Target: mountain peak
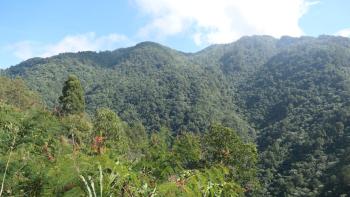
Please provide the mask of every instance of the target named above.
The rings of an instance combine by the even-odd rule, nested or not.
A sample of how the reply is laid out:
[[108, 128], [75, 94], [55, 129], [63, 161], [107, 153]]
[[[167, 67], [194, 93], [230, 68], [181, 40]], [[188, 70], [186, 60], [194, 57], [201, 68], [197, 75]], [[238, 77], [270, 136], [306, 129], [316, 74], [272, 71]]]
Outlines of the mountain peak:
[[142, 42], [141, 42], [135, 45], [135, 47], [150, 46], [164, 47], [164, 46], [156, 42], [150, 41], [144, 41]]

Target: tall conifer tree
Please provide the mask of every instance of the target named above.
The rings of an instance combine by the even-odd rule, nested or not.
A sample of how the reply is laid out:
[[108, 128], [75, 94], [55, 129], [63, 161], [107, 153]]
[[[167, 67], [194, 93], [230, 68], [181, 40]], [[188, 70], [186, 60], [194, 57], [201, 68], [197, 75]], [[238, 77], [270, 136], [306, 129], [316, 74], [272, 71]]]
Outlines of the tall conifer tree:
[[85, 106], [84, 91], [81, 85], [80, 81], [77, 76], [73, 75], [69, 75], [68, 79], [69, 80], [65, 81], [64, 86], [62, 90], [62, 96], [59, 97], [59, 100], [63, 114], [76, 114], [81, 113], [85, 111]]

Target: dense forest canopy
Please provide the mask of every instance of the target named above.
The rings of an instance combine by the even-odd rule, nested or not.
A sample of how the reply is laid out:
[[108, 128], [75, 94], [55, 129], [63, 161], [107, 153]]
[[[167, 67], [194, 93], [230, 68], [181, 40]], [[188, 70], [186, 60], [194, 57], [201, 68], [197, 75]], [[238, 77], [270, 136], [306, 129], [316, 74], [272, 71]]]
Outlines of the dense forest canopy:
[[[25, 146], [38, 146], [29, 154], [37, 154], [40, 162], [48, 162], [39, 169], [58, 168], [68, 174], [72, 163], [77, 157], [83, 167], [80, 175], [86, 178], [89, 173], [95, 173], [96, 183], [101, 166], [120, 158], [120, 166], [107, 167], [106, 173], [112, 173], [114, 169], [133, 177], [120, 177], [122, 184], [107, 192], [126, 192], [124, 185], [127, 181], [130, 192], [142, 189], [162, 195], [173, 194], [184, 195], [176, 192], [195, 192], [190, 195], [204, 195], [204, 188], [196, 188], [194, 182], [213, 183], [210, 195], [226, 195], [230, 194], [260, 196], [331, 196], [350, 195], [350, 99], [350, 38], [327, 36], [276, 39], [268, 36], [244, 37], [233, 43], [221, 45], [214, 45], [196, 53], [183, 53], [152, 42], [145, 42], [129, 48], [118, 49], [114, 51], [67, 53], [48, 58], [33, 58], [1, 72], [5, 76], [16, 79], [0, 78], [4, 85], [0, 87], [1, 113], [10, 114], [2, 117], [1, 121], [6, 122], [7, 118], [15, 123], [27, 141], [23, 141], [24, 150], [32, 150]], [[70, 74], [76, 75], [85, 91], [86, 113], [58, 115], [51, 111], [61, 108], [60, 98], [64, 84]], [[38, 190], [32, 192], [65, 192], [66, 184], [74, 183], [70, 192], [88, 192], [79, 176], [72, 180], [62, 176], [59, 184], [47, 182], [53, 177], [38, 177]], [[39, 147], [44, 147], [54, 159], [53, 163], [39, 158], [43, 151]], [[61, 185], [54, 191], [41, 190], [45, 184]], [[26, 173], [23, 185], [34, 184], [32, 175]], [[19, 157], [26, 152], [16, 147], [14, 151]], [[14, 166], [9, 169], [9, 178], [20, 166]], [[4, 122], [2, 130], [5, 136], [9, 129]], [[71, 143], [72, 139], [78, 140], [79, 150]], [[24, 188], [12, 188], [17, 191], [29, 191]], [[18, 83], [16, 87], [5, 84]], [[28, 163], [28, 170], [34, 167]], [[2, 158], [2, 166], [7, 165]], [[85, 180], [90, 185], [92, 180]]]
[[[175, 136], [166, 126], [153, 133], [148, 132], [140, 122], [127, 123], [120, 119], [116, 113], [107, 108], [99, 108], [92, 117], [85, 113], [81, 100], [72, 98], [78, 98], [82, 90], [79, 86], [79, 81], [76, 76], [70, 75], [62, 91], [59, 108], [55, 111], [49, 111], [39, 104], [33, 105], [38, 98], [21, 81], [4, 78], [0, 78], [1, 83], [18, 83], [23, 85], [16, 88], [16, 101], [0, 98], [0, 135], [1, 143], [0, 148], [1, 156], [0, 162], [2, 179], [0, 192], [0, 196], [87, 196], [92, 197], [101, 196], [241, 196], [245, 194], [253, 194], [260, 191], [257, 176], [257, 165], [258, 157], [256, 147], [253, 143], [245, 143], [234, 130], [218, 124], [213, 124], [202, 133], [183, 132]], [[1, 95], [5, 94], [14, 88], [5, 85], [0, 91]], [[79, 110], [72, 110], [77, 106]]]

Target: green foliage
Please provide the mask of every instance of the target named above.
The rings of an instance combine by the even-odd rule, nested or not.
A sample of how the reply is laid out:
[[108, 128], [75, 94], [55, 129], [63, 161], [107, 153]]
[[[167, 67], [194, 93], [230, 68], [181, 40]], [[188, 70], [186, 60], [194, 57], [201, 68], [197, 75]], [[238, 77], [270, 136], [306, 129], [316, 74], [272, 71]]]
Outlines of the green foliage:
[[148, 134], [144, 126], [139, 122], [135, 122], [131, 124], [126, 128], [125, 132], [129, 141], [129, 146], [130, 150], [132, 153], [132, 154], [128, 156], [133, 156], [135, 157], [131, 159], [138, 159], [145, 153], [148, 146]]
[[200, 140], [200, 136], [195, 134], [186, 132], [181, 134], [177, 136], [172, 147], [172, 150], [176, 159], [182, 163], [182, 167], [185, 168], [195, 168], [198, 166], [201, 159], [202, 153]]
[[343, 167], [342, 167], [340, 172], [340, 176], [343, 184], [345, 185], [343, 186], [348, 186], [346, 187], [350, 186], [350, 165], [348, 165]]
[[84, 91], [82, 87], [78, 78], [74, 75], [69, 75], [68, 79], [64, 84], [62, 91], [62, 96], [58, 97], [61, 105], [61, 109], [63, 114], [76, 114], [83, 113], [85, 110], [85, 106]]
[[335, 37], [321, 37], [317, 39], [311, 38], [296, 39], [286, 38], [281, 39], [281, 46], [286, 46], [284, 42], [288, 41], [287, 49], [277, 54], [258, 70], [256, 74], [244, 80], [238, 90], [239, 105], [250, 122], [260, 131], [257, 142], [260, 151], [262, 168], [261, 178], [265, 184], [269, 194], [273, 196], [287, 195], [302, 196], [310, 196], [325, 195], [329, 183], [328, 178], [332, 176], [331, 170], [342, 158], [343, 153], [348, 145], [347, 135], [349, 124], [349, 104], [348, 100], [349, 94], [349, 68], [347, 63], [350, 59], [349, 40]]
[[39, 92], [48, 106], [52, 108], [58, 105], [57, 98], [61, 95], [62, 81], [66, 80], [67, 75], [74, 74], [80, 79], [86, 93], [86, 111], [92, 116], [98, 108], [107, 107], [116, 112], [121, 119], [129, 123], [141, 122], [148, 131], [158, 130], [162, 127], [166, 127], [177, 133], [182, 131], [199, 132], [207, 129], [211, 122], [225, 120], [225, 125], [234, 127], [240, 134], [247, 135], [247, 139], [252, 140], [255, 132], [243, 119], [238, 123], [232, 117], [236, 116], [232, 88], [229, 80], [225, 77], [221, 70], [211, 65], [199, 65], [202, 55], [194, 59], [195, 54], [184, 54], [152, 42], [144, 42], [133, 47], [107, 52], [94, 53], [96, 52], [67, 53], [45, 59], [37, 58], [28, 60], [16, 66], [6, 70], [5, 74], [9, 76], [21, 76], [32, 89]]
[[221, 196], [226, 196], [233, 197], [244, 196], [244, 190], [241, 186], [236, 183], [226, 179], [225, 177], [229, 174], [229, 170], [223, 166], [217, 166], [207, 169], [195, 170], [189, 171], [185, 171], [178, 176], [172, 176], [169, 181], [158, 186], [158, 194], [161, 196], [206, 196], [210, 197]]
[[127, 125], [112, 111], [108, 109], [104, 108], [97, 110], [95, 115], [94, 122], [94, 128], [95, 132], [94, 135], [97, 136], [102, 137], [105, 142], [105, 144], [109, 147], [114, 149], [119, 153], [125, 153], [128, 149], [128, 143], [129, 145], [128, 139], [125, 132]]
[[22, 109], [26, 109], [31, 107], [38, 106], [41, 104], [39, 97], [36, 93], [32, 91], [25, 85], [24, 81], [18, 78], [14, 79], [10, 79], [3, 77], [0, 76], [0, 102], [3, 102], [12, 105]]
[[170, 176], [175, 173], [177, 173], [182, 170], [182, 167], [180, 161], [176, 160], [173, 153], [171, 152], [172, 138], [170, 131], [166, 128], [162, 128], [160, 132], [151, 134], [149, 144], [145, 153], [145, 155], [137, 165], [136, 164], [137, 169], [142, 170], [146, 173], [154, 177], [157, 177], [162, 180], [166, 180]]
[[193, 175], [189, 177], [188, 183], [187, 183], [192, 190], [199, 193], [203, 196], [228, 196], [232, 197], [243, 196], [245, 191], [238, 183], [233, 182], [226, 178], [230, 173], [228, 168], [224, 166], [215, 166], [208, 168], [210, 169], [205, 169], [201, 171], [195, 171]]
[[258, 159], [257, 151], [255, 145], [249, 143], [245, 144], [240, 138], [232, 129], [218, 125], [213, 124], [208, 131], [204, 136], [204, 157], [209, 166], [219, 164], [224, 165], [229, 167], [232, 180], [242, 184], [247, 187], [255, 187], [258, 185], [258, 181], [255, 179], [257, 172], [256, 166]]
[[[131, 171], [148, 179], [136, 187], [150, 195], [193, 195], [204, 195], [197, 190], [174, 180], [188, 180], [180, 177], [189, 170], [190, 174], [203, 173], [212, 167], [223, 166], [228, 172], [223, 179], [211, 184], [216, 192], [221, 190], [223, 181], [239, 186], [245, 190], [244, 195], [269, 196], [339, 196], [349, 194], [348, 179], [350, 128], [350, 107], [349, 103], [350, 89], [350, 39], [330, 36], [273, 39], [267, 36], [255, 36], [243, 38], [231, 44], [211, 46], [197, 53], [185, 54], [154, 43], [146, 42], [129, 48], [97, 53], [93, 52], [69, 53], [43, 59], [37, 58], [28, 60], [3, 72], [7, 76], [23, 78], [31, 89], [38, 91], [49, 108], [56, 107], [63, 81], [70, 72], [78, 76], [86, 92], [87, 111], [91, 116], [100, 108], [107, 107], [114, 111], [102, 110], [93, 120], [92, 127], [86, 127], [90, 119], [82, 116], [65, 117], [61, 120], [42, 110], [33, 110], [32, 101], [36, 101], [34, 94], [18, 80], [0, 79], [4, 85], [0, 87], [0, 101], [14, 106], [2, 105], [1, 152], [6, 156], [13, 134], [4, 128], [12, 124], [18, 130], [21, 153], [12, 154], [19, 161], [24, 154], [33, 154], [38, 164], [48, 156], [39, 157], [43, 145], [54, 158], [58, 153], [69, 154], [74, 150], [92, 158], [106, 154], [114, 161], [119, 157], [124, 159], [123, 165], [129, 166]], [[41, 183], [46, 181], [41, 174], [37, 176], [26, 170], [24, 182], [9, 181], [6, 187], [13, 185], [26, 186], [25, 192], [33, 184], [32, 194], [40, 193]], [[23, 169], [34, 169], [41, 172], [50, 161], [44, 161], [42, 170], [31, 165]], [[257, 193], [257, 173], [262, 184], [261, 193]], [[74, 146], [62, 150], [58, 148], [60, 143]], [[73, 143], [71, 133], [80, 141], [78, 145]], [[258, 159], [254, 143], [256, 142], [260, 157]], [[87, 191], [83, 183], [79, 191]], [[95, 144], [103, 151], [94, 151]], [[224, 126], [210, 124], [217, 121]], [[14, 172], [11, 166], [9, 173], [13, 176]], [[120, 141], [115, 143], [111, 136]], [[188, 135], [185, 131], [197, 133]], [[21, 194], [18, 187], [12, 187]]]
[[69, 115], [62, 117], [62, 121], [64, 129], [62, 131], [61, 135], [66, 136], [64, 137], [69, 138], [74, 141], [74, 142], [83, 146], [85, 144], [90, 142], [93, 130], [92, 129], [93, 126], [91, 122], [88, 117], [84, 114], [71, 114], [73, 115]]
[[[203, 145], [200, 140], [201, 134], [183, 133], [174, 137], [169, 129], [163, 128], [159, 131], [149, 135], [143, 131], [130, 133], [139, 129], [144, 129], [142, 125], [129, 125], [121, 121], [115, 113], [108, 109], [99, 109], [96, 113], [92, 124], [85, 115], [70, 115], [59, 118], [41, 108], [22, 110], [6, 104], [0, 104], [0, 136], [2, 141], [0, 149], [1, 153], [0, 164], [1, 169], [5, 169], [6, 162], [10, 157], [8, 169], [4, 184], [5, 196], [11, 196], [15, 195], [28, 196], [178, 196], [242, 196], [247, 192], [244, 185], [231, 178], [231, 165], [208, 163], [209, 168], [205, 166], [201, 156]], [[92, 151], [95, 135], [101, 135], [105, 140], [101, 147], [107, 147], [106, 151], [101, 151], [96, 154]], [[10, 156], [9, 148], [14, 137], [17, 137]], [[136, 146], [138, 139], [145, 140], [144, 145]], [[247, 167], [241, 170], [251, 171]], [[2, 170], [0, 175], [5, 175]]]

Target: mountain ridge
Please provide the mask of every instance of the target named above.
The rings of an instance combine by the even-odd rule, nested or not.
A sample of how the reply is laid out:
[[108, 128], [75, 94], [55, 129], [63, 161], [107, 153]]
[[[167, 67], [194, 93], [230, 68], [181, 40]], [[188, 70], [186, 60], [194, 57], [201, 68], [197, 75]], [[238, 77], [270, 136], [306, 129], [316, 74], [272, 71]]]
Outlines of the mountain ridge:
[[63, 54], [44, 59], [38, 58], [31, 59], [3, 71], [4, 75], [11, 77], [22, 77], [32, 89], [40, 93], [49, 107], [55, 107], [63, 82], [70, 73], [79, 76], [86, 93], [87, 111], [91, 114], [100, 107], [110, 107], [126, 122], [142, 122], [150, 132], [159, 130], [163, 127], [168, 127], [176, 134], [184, 131], [203, 132], [212, 122], [219, 122], [226, 126], [234, 128], [244, 140], [256, 142], [261, 155], [261, 177], [266, 194], [273, 196], [293, 195], [298, 196], [325, 196], [340, 195], [342, 191], [349, 191], [344, 176], [339, 169], [347, 169], [350, 164], [346, 156], [350, 151], [350, 90], [350, 38], [323, 35], [317, 38], [311, 37], [292, 38], [286, 36], [278, 39], [268, 36], [258, 36], [244, 37], [233, 43], [220, 45], [213, 45], [195, 53], [184, 53], [153, 42], [144, 42], [132, 47], [103, 52], [84, 52]]

